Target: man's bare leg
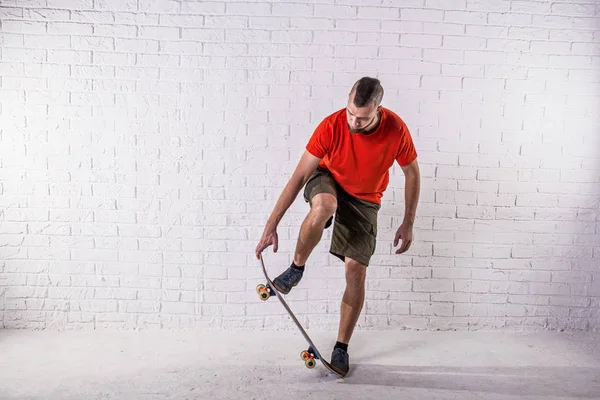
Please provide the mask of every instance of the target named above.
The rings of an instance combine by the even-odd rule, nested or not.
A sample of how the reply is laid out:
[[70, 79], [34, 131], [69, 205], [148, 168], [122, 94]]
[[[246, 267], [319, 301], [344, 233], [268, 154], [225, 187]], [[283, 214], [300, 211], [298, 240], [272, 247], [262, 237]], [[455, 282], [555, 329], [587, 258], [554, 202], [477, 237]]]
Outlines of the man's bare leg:
[[302, 223], [294, 255], [294, 264], [298, 266], [303, 266], [306, 262], [310, 254], [314, 248], [320, 241], [326, 222], [335, 212], [337, 208], [337, 200], [334, 195], [327, 193], [321, 193], [314, 196], [311, 202], [312, 204], [309, 212]]
[[352, 335], [355, 326], [357, 322], [364, 303], [365, 291], [366, 265], [347, 257], [345, 259], [345, 266], [346, 286], [341, 304], [340, 315], [340, 322], [337, 340], [342, 343], [348, 344]]
[[365, 291], [366, 265], [345, 256], [345, 264], [346, 286], [341, 304], [340, 315], [340, 321], [337, 342], [332, 353], [331, 362], [332, 368], [342, 375], [348, 374], [349, 368], [349, 364], [348, 345], [363, 306]]

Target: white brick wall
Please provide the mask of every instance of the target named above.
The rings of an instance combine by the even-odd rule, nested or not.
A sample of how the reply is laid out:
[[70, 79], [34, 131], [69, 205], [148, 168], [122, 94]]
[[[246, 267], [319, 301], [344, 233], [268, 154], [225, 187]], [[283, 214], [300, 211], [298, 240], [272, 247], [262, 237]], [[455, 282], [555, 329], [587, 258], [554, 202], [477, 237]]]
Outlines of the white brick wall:
[[[350, 85], [363, 75], [379, 76], [386, 90], [384, 104], [406, 120], [419, 150], [423, 181], [413, 246], [407, 255], [393, 255], [392, 242], [404, 209], [403, 175], [395, 165], [379, 218], [378, 248], [368, 275], [367, 297], [359, 328], [405, 327], [418, 329], [541, 328], [600, 329], [600, 4], [594, 0], [566, 1], [403, 1], [400, 9], [394, 3], [357, 0], [306, 2], [204, 2], [159, 0], [3, 0], [0, 11], [0, 327], [9, 328], [294, 328], [277, 302], [260, 303], [253, 288], [263, 280], [253, 253], [265, 222], [315, 126], [324, 116], [344, 106]], [[287, 297], [308, 327], [336, 328], [343, 283], [342, 263], [327, 254], [329, 230], [309, 261], [304, 282]], [[280, 252], [264, 254], [273, 276], [288, 266], [307, 206], [299, 196], [279, 227]]]

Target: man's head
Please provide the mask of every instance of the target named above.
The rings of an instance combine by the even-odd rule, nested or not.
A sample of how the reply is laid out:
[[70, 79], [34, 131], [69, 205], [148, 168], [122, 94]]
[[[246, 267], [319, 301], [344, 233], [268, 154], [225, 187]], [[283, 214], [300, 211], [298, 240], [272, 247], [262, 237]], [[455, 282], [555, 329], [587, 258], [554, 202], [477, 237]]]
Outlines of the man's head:
[[354, 84], [350, 93], [346, 110], [348, 122], [348, 128], [350, 132], [357, 133], [363, 133], [369, 130], [376, 125], [378, 113], [381, 107], [381, 103], [384, 92], [379, 80], [375, 78], [363, 77]]

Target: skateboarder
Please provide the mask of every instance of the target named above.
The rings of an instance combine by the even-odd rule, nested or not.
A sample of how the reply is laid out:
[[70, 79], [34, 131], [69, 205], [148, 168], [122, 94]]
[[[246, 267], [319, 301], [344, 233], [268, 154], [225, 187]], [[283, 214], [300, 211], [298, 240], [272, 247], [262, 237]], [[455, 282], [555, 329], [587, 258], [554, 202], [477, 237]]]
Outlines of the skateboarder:
[[420, 175], [417, 159], [417, 153], [407, 126], [400, 117], [390, 110], [381, 106], [384, 91], [379, 80], [371, 77], [363, 77], [354, 84], [350, 92], [346, 107], [324, 118], [314, 131], [296, 168], [280, 196], [268, 220], [256, 249], [257, 259], [263, 250], [272, 244], [274, 253], [278, 251], [278, 238], [276, 228], [284, 215], [304, 186], [304, 200], [310, 204], [310, 209], [301, 226], [292, 265], [272, 281], [277, 289], [286, 295], [302, 278], [307, 259], [322, 237], [323, 230], [334, 224], [329, 252], [345, 262], [346, 285], [341, 304], [338, 336], [331, 358], [331, 365], [345, 376], [349, 369], [348, 344], [363, 306], [365, 287], [366, 268], [376, 248], [377, 218], [383, 194], [389, 184], [389, 170], [396, 161], [401, 167], [405, 176], [405, 208], [404, 219], [394, 237], [394, 247], [402, 240], [401, 246], [394, 253], [401, 254], [408, 250], [413, 239], [413, 227], [420, 190]]

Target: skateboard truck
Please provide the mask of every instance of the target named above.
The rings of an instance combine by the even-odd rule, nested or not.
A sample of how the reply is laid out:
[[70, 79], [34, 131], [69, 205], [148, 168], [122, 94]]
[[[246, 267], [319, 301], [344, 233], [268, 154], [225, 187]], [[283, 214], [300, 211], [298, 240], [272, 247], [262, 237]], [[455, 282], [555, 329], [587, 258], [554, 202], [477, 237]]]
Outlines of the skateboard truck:
[[318, 359], [312, 346], [310, 346], [308, 350], [302, 351], [300, 355], [301, 359], [305, 362], [306, 367], [310, 369], [314, 368], [316, 366], [316, 362], [315, 359]]
[[259, 298], [264, 301], [268, 300], [271, 296], [276, 296], [276, 290], [273, 290], [270, 286], [266, 286], [263, 284], [258, 284], [256, 288], [257, 293], [259, 294]]

